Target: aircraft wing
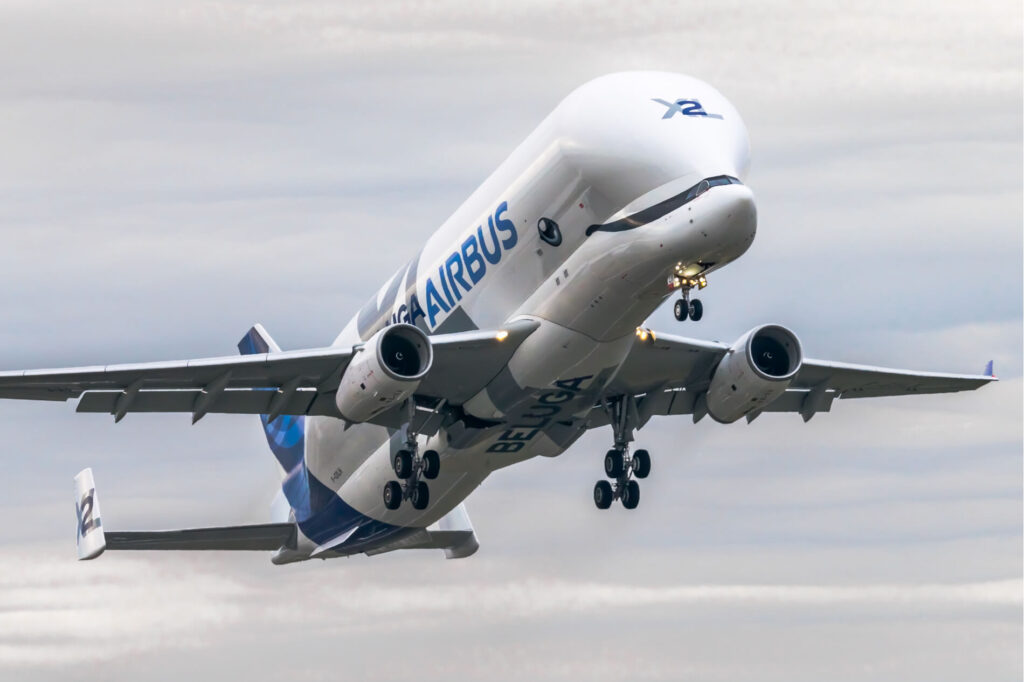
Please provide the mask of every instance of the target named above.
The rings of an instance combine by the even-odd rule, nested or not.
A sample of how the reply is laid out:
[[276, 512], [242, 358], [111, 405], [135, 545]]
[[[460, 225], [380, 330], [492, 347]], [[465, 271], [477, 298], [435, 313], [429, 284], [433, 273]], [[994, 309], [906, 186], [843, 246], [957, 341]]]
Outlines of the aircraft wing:
[[[708, 388], [713, 370], [730, 349], [728, 345], [648, 332], [646, 340], [638, 337], [629, 355], [607, 391], [607, 395], [632, 395], [638, 398], [639, 415], [642, 424], [653, 415], [693, 414], [697, 397]], [[990, 364], [985, 375], [943, 374], [851, 364], [805, 358], [799, 371], [784, 394], [764, 408], [764, 412], [793, 412], [801, 414], [807, 422], [816, 412], [829, 412], [834, 399], [875, 397], [974, 390], [994, 380]], [[748, 417], [749, 422], [760, 413], [756, 413]]]
[[[129, 412], [191, 412], [194, 422], [208, 413], [240, 413], [338, 416], [334, 395], [342, 374], [360, 346], [270, 352], [248, 355], [205, 358], [179, 361], [0, 372], [0, 398], [61, 401], [80, 398], [76, 411], [113, 414], [118, 420]], [[459, 403], [472, 396], [503, 368], [523, 340], [536, 329], [537, 322], [514, 322], [501, 332], [477, 331], [431, 336], [434, 364], [417, 391], [417, 396]], [[386, 421], [392, 416], [388, 411], [380, 417]]]

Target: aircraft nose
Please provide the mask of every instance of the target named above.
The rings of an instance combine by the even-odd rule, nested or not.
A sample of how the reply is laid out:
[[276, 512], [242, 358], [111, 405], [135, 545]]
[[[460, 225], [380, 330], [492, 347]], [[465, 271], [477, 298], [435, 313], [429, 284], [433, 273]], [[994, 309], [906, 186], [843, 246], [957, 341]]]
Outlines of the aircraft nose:
[[709, 236], [722, 247], [739, 247], [745, 250], [753, 240], [756, 233], [757, 218], [756, 205], [753, 193], [746, 185], [734, 184], [715, 188], [708, 193], [709, 205], [707, 211]]

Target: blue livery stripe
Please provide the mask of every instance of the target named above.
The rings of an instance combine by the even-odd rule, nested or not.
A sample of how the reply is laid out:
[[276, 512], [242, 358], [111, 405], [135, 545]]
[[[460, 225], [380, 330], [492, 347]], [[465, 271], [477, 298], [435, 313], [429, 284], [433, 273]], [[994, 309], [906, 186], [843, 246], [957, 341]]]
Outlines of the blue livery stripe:
[[[341, 499], [338, 495], [309, 472], [305, 460], [305, 416], [283, 415], [269, 422], [267, 415], [260, 416], [269, 447], [285, 473], [282, 482], [282, 490], [294, 513], [295, 519], [304, 535], [315, 542], [324, 543], [352, 529], [358, 528], [343, 546], [346, 550], [363, 546], [370, 546], [410, 530], [373, 519], [357, 511]], [[238, 343], [239, 353], [246, 355], [280, 351], [278, 347], [260, 326], [256, 324]]]
[[[269, 422], [267, 415], [259, 415], [270, 448], [285, 473], [282, 488], [289, 503], [298, 515], [303, 509], [306, 517], [312, 512], [304, 462], [305, 446], [305, 416], [283, 415]], [[260, 325], [254, 325], [238, 343], [239, 352], [243, 355], [259, 354], [279, 351], [278, 347]]]

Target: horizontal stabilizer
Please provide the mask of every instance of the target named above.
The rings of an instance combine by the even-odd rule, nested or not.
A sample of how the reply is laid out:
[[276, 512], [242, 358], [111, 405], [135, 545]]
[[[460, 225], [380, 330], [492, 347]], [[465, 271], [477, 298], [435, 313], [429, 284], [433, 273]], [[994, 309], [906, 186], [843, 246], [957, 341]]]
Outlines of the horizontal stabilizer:
[[311, 552], [310, 556], [314, 557], [339, 547], [345, 543], [359, 528], [358, 526], [354, 526], [354, 527], [324, 543], [320, 545]]
[[478, 550], [479, 544], [464, 505], [460, 504], [435, 525], [404, 537], [392, 543], [380, 546], [366, 552], [370, 556], [402, 549], [443, 549], [447, 559], [456, 559], [469, 557]]
[[439, 520], [437, 530], [430, 530], [431, 534], [442, 546], [448, 559], [465, 558], [475, 553], [479, 547], [475, 532], [464, 505], [460, 503], [457, 507]]
[[296, 539], [296, 525], [291, 523], [268, 524], [156, 531], [119, 531], [106, 533], [107, 550], [226, 550], [273, 551], [285, 546], [294, 547]]

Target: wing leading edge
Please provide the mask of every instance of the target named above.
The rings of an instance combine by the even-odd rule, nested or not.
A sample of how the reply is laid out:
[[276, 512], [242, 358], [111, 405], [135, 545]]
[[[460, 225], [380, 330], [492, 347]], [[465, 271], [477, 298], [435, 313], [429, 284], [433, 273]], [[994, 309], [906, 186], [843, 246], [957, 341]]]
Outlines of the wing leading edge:
[[[361, 346], [286, 351], [271, 350], [262, 353], [179, 361], [0, 372], [0, 398], [59, 401], [80, 398], [76, 411], [110, 413], [119, 421], [129, 412], [191, 412], [194, 422], [209, 413], [319, 415], [339, 416], [334, 397], [342, 374]], [[417, 395], [458, 404], [472, 396], [505, 366], [517, 348], [538, 326], [533, 320], [514, 321], [504, 331], [476, 331], [430, 336], [434, 354], [434, 365], [417, 390]]]

